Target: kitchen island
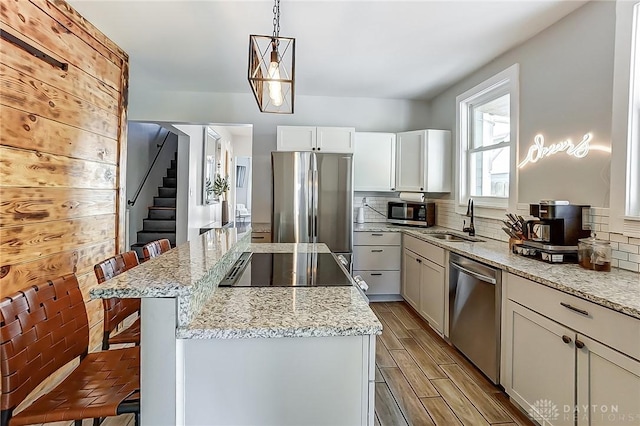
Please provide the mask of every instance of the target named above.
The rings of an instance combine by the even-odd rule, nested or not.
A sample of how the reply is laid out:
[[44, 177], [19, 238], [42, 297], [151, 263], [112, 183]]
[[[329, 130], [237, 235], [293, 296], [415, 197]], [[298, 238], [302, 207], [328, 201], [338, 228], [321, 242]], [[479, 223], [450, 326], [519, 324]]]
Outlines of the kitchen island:
[[368, 306], [367, 301], [355, 286], [307, 287], [218, 288], [217, 284], [242, 252], [321, 253], [330, 251], [324, 244], [250, 244], [250, 229], [244, 232], [232, 228], [213, 230], [125, 273], [90, 291], [93, 298], [124, 297], [142, 297], [141, 384], [141, 423], [150, 424], [373, 424], [373, 408], [375, 336], [381, 333], [382, 326]]

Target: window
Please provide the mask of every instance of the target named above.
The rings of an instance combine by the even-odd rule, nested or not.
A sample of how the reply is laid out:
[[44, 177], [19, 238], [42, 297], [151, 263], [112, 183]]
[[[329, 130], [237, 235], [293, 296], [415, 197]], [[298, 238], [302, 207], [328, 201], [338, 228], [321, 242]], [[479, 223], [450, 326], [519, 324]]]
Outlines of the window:
[[473, 198], [478, 211], [482, 215], [492, 216], [491, 209], [505, 210], [510, 207], [510, 201], [514, 208], [517, 188], [516, 170], [515, 166], [516, 160], [518, 104], [518, 65], [516, 64], [457, 97], [457, 124], [456, 211], [463, 213], [468, 199]]
[[640, 237], [640, 1], [616, 2], [616, 33], [615, 42], [612, 129], [612, 148], [611, 171], [610, 230], [630, 236]]

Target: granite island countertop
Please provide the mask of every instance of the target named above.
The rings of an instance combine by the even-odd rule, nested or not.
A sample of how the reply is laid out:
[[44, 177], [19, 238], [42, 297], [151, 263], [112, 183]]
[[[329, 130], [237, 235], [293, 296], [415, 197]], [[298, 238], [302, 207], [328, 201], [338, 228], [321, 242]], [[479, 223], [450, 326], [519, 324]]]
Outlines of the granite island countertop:
[[186, 243], [123, 273], [90, 290], [91, 298], [176, 298], [178, 306], [177, 338], [197, 339], [214, 338], [306, 337], [347, 336], [381, 334], [382, 326], [355, 284], [351, 286], [321, 287], [300, 287], [218, 288], [218, 284], [242, 252], [283, 253], [331, 253], [325, 244], [260, 243], [250, 244], [251, 229], [222, 228], [211, 230]]
[[640, 319], [640, 274], [616, 268], [608, 272], [591, 271], [583, 268], [576, 264], [550, 264], [545, 262], [516, 255], [509, 252], [507, 243], [476, 235], [477, 242], [450, 242], [434, 238], [430, 234], [445, 232], [464, 235], [462, 232], [442, 227], [418, 228], [397, 226], [384, 223], [355, 224], [354, 232], [399, 232], [412, 236], [450, 251], [476, 260], [528, 279], [636, 318]]
[[[369, 307], [368, 303], [358, 289], [353, 286], [319, 287], [234, 287], [217, 288], [196, 317], [185, 327], [178, 328], [176, 337], [188, 339], [213, 339], [346, 336], [382, 334], [382, 325]], [[267, 253], [331, 253], [325, 244], [258, 243], [249, 245], [245, 251]]]

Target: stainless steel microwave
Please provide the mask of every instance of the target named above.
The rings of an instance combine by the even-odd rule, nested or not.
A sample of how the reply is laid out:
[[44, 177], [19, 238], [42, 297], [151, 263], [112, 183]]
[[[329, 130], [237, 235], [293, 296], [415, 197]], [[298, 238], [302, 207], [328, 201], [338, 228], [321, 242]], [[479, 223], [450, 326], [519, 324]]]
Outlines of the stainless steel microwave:
[[416, 202], [401, 202], [388, 202], [387, 217], [387, 222], [393, 224], [426, 227], [435, 226], [435, 203], [433, 202], [420, 203]]

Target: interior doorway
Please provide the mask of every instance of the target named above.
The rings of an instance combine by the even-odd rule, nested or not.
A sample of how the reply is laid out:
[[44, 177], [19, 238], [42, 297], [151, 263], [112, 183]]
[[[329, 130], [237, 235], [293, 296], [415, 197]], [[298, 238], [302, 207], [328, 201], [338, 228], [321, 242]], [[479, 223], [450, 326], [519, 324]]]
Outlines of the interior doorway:
[[236, 170], [235, 175], [235, 220], [238, 225], [249, 225], [251, 222], [251, 215], [252, 207], [251, 203], [252, 185], [252, 158], [245, 156], [236, 156], [234, 161]]

